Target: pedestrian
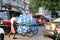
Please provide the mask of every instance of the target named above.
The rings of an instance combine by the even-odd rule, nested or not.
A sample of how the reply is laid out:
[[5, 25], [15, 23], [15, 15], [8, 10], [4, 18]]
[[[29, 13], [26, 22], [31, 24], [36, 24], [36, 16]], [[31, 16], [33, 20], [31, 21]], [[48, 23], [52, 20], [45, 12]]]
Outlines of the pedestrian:
[[11, 30], [9, 34], [9, 38], [12, 32], [13, 34], [13, 39], [18, 39], [15, 37], [17, 28], [15, 21], [16, 19], [16, 15], [14, 14], [12, 14], [11, 23]]

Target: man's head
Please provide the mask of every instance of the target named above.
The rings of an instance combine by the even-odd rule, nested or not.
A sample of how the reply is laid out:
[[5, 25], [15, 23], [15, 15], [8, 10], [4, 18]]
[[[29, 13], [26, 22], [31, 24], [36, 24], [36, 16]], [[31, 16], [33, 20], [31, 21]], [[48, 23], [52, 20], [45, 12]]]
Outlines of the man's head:
[[14, 14], [12, 14], [12, 17], [16, 17], [16, 15]]

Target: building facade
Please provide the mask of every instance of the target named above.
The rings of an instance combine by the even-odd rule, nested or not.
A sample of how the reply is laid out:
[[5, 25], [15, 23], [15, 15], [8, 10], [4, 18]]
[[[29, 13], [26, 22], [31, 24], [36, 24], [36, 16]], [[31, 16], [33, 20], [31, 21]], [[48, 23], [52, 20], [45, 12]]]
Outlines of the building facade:
[[[23, 10], [27, 12], [29, 11], [29, 6], [28, 2], [30, 1], [26, 0], [2, 0], [2, 4], [1, 5], [0, 3], [0, 11], [1, 9], [4, 10], [2, 9], [7, 10], [13, 10], [22, 11]], [[2, 5], [2, 7], [1, 6]]]

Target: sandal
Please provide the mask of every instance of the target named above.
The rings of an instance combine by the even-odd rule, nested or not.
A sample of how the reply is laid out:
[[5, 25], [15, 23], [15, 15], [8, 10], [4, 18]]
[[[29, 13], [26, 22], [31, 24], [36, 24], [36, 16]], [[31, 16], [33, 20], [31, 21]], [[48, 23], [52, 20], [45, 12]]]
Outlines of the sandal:
[[15, 37], [13, 37], [13, 39], [18, 39]]

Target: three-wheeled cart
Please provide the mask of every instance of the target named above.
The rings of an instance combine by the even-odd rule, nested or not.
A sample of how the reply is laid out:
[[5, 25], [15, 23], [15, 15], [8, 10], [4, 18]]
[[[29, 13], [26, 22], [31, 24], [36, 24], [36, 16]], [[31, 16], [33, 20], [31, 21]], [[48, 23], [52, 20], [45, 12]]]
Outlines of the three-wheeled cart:
[[22, 14], [22, 16], [21, 14], [17, 20], [18, 25], [19, 24], [17, 32], [24, 36], [26, 36], [26, 35], [30, 37], [32, 37], [35, 33], [36, 35], [38, 31], [38, 27], [36, 25], [36, 20], [30, 16], [25, 15], [27, 14]]

